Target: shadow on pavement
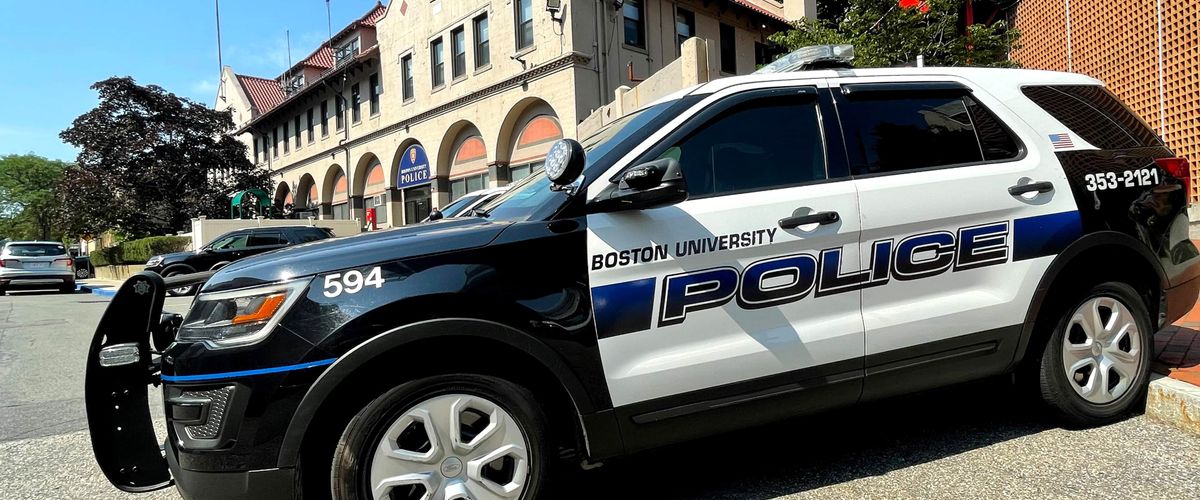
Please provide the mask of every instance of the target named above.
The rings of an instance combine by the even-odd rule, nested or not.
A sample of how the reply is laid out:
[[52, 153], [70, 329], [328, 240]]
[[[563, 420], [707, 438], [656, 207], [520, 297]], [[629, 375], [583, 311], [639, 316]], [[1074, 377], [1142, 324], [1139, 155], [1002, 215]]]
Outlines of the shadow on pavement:
[[1043, 408], [1019, 394], [1008, 379], [991, 379], [915, 395], [882, 401], [659, 449], [612, 461], [595, 470], [571, 474], [555, 487], [558, 493], [570, 491], [573, 498], [622, 498], [631, 496], [661, 498], [712, 498], [757, 499], [792, 494], [893, 471], [1039, 432], [1056, 427]]

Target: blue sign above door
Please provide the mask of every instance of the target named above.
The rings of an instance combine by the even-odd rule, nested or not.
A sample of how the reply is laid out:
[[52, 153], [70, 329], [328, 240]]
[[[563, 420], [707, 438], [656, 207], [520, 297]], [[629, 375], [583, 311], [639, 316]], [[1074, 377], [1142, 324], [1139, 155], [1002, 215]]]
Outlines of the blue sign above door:
[[431, 167], [425, 151], [420, 144], [415, 144], [406, 149], [399, 164], [399, 169], [397, 177], [397, 188], [403, 188], [417, 185], [429, 182], [433, 178]]

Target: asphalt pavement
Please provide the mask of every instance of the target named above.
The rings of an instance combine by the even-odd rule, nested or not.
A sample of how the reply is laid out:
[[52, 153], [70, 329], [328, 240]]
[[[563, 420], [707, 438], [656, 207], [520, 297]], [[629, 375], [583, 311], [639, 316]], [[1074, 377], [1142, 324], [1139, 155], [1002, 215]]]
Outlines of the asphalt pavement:
[[[1042, 409], [1016, 394], [1007, 381], [994, 379], [877, 403], [656, 450], [609, 462], [599, 468], [565, 475], [558, 486], [556, 498], [720, 498], [743, 499], [794, 498], [1096, 498], [1196, 498], [1200, 489], [1200, 437], [1138, 416], [1104, 427], [1082, 430], [1064, 429], [1043, 417]], [[95, 295], [16, 292], [0, 299], [0, 472], [0, 498], [178, 499], [172, 489], [139, 496], [122, 494], [109, 485], [95, 466], [89, 443], [82, 399], [85, 360], [90, 336], [109, 300]], [[168, 297], [166, 309], [182, 312], [191, 299]]]

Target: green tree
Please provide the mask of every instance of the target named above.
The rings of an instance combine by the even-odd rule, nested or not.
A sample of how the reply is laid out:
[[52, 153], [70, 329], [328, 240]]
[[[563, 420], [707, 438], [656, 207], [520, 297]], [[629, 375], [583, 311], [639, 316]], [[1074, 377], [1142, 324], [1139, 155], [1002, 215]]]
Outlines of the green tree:
[[773, 34], [770, 39], [790, 50], [810, 45], [829, 44], [854, 44], [856, 67], [888, 67], [915, 63], [918, 55], [922, 55], [927, 66], [970, 66], [1017, 67], [1016, 63], [1009, 60], [1008, 53], [1018, 47], [1019, 31], [1000, 20], [989, 25], [977, 24], [964, 28], [960, 16], [961, 0], [933, 0], [900, 2], [896, 0], [849, 0], [836, 3], [841, 13], [823, 12], [822, 19], [799, 21], [789, 30]]
[[0, 157], [0, 233], [11, 239], [38, 239], [47, 240], [61, 235], [61, 231], [56, 232], [54, 223], [55, 205], [54, 189], [62, 177], [66, 164], [60, 161], [52, 160], [32, 154], [25, 155], [9, 155]]
[[229, 195], [238, 190], [265, 187], [269, 181], [269, 172], [254, 165], [247, 158], [245, 145], [228, 134], [235, 128], [230, 115], [175, 95], [156, 85], [140, 86], [130, 77], [115, 77], [95, 83], [92, 87], [99, 92], [100, 105], [75, 119], [71, 127], [59, 134], [63, 140], [80, 148], [78, 167], [59, 194], [65, 204], [89, 212], [87, 217], [70, 217], [73, 230], [115, 228], [132, 237], [162, 234], [186, 228], [189, 220], [196, 216], [227, 217], [229, 212]]

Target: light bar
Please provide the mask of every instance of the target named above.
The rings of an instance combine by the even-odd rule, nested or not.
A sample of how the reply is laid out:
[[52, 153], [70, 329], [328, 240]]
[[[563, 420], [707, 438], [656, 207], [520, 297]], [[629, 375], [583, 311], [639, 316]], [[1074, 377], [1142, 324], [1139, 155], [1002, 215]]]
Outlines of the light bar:
[[109, 346], [102, 348], [98, 354], [98, 358], [100, 366], [105, 367], [110, 367], [134, 364], [140, 361], [140, 351], [137, 343], [124, 343]]
[[842, 45], [818, 45], [802, 47], [757, 70], [754, 74], [765, 74], [798, 71], [828, 67], [849, 67], [854, 58], [854, 45], [844, 44]]

